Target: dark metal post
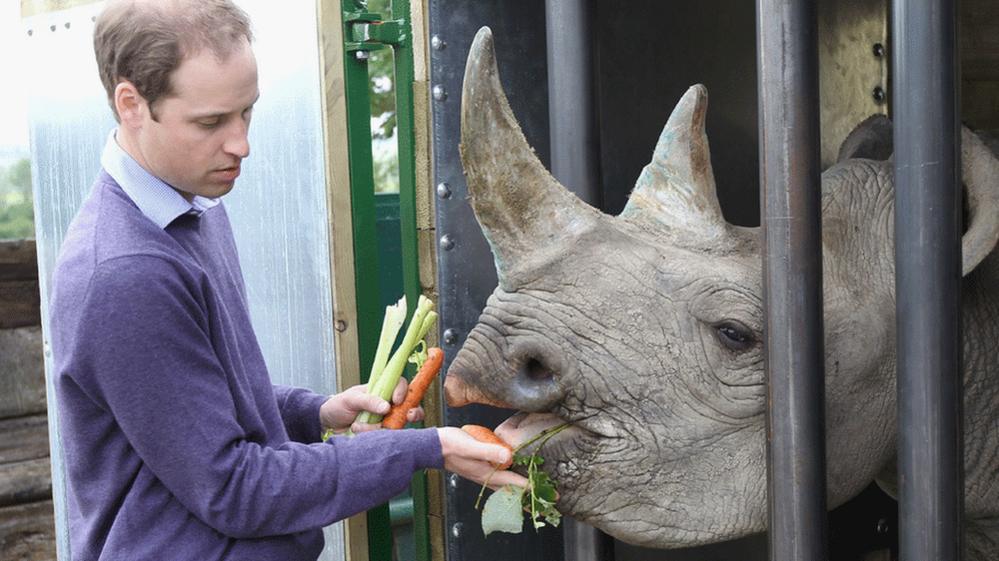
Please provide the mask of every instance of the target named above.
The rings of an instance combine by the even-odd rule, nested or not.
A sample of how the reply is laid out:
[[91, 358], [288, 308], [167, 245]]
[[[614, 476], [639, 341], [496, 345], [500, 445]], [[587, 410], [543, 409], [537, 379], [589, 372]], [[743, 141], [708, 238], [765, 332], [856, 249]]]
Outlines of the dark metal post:
[[587, 203], [599, 206], [599, 157], [593, 89], [593, 66], [590, 28], [592, 11], [589, 0], [546, 0], [547, 54], [549, 104], [549, 125], [551, 144], [551, 169], [553, 176]]
[[958, 119], [956, 45], [956, 3], [952, 0], [893, 2], [893, 97], [896, 193], [895, 208], [899, 441], [900, 558], [909, 561], [955, 561], [961, 558], [961, 520], [963, 508], [963, 439], [961, 416], [962, 385], [960, 320], [961, 236], [959, 165], [960, 139]]
[[766, 349], [765, 360], [768, 379], [768, 484], [770, 561], [821, 561], [826, 559], [826, 475], [824, 421], [824, 363], [823, 340], [819, 105], [816, 7], [811, 0], [757, 0], [761, 181]]
[[[592, 75], [593, 64], [590, 37], [592, 7], [588, 0], [546, 0], [547, 54], [549, 104], [549, 125], [551, 145], [551, 169], [553, 176], [583, 200], [594, 206], [599, 206], [599, 156], [596, 130]], [[613, 557], [613, 546], [611, 538], [593, 527], [565, 516], [563, 521], [564, 559], [576, 561], [611, 561]]]

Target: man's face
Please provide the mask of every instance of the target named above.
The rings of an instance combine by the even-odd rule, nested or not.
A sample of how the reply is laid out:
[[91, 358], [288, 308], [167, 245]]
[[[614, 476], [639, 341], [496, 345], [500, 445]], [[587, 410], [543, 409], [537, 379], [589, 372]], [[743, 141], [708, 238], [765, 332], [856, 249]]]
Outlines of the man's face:
[[248, 132], [253, 106], [259, 95], [256, 62], [249, 43], [245, 40], [222, 62], [211, 51], [206, 49], [193, 56], [185, 57], [171, 76], [173, 94], [159, 98], [152, 106], [156, 121], [147, 110], [135, 135], [139, 163], [149, 171], [178, 190], [189, 200], [195, 195], [213, 198], [223, 196], [231, 190], [240, 171], [240, 161], [249, 155]]

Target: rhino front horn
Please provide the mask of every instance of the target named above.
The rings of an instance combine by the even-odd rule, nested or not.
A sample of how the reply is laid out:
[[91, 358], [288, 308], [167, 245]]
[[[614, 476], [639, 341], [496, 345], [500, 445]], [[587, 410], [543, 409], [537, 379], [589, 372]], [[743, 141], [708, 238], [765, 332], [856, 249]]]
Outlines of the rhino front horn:
[[550, 249], [564, 246], [570, 238], [588, 229], [600, 212], [585, 204], [552, 177], [529, 146], [512, 112], [500, 83], [491, 30], [484, 26], [476, 33], [466, 64], [461, 104], [461, 138], [460, 151], [472, 207], [493, 252], [501, 288], [511, 289], [514, 271], [532, 260], [526, 258], [540, 248]]

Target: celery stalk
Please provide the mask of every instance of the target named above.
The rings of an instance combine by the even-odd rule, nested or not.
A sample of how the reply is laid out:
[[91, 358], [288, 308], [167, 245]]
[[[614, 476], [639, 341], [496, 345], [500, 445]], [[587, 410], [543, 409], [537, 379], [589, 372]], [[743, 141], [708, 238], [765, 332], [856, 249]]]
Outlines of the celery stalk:
[[368, 380], [369, 393], [373, 393], [369, 390], [374, 387], [388, 360], [391, 350], [399, 331], [405, 322], [407, 311], [406, 298], [404, 294], [395, 305], [387, 306], [384, 314], [383, 323], [378, 344]]
[[[433, 302], [427, 298], [421, 295], [402, 342], [385, 366], [375, 384], [368, 384], [368, 393], [379, 396], [387, 401], [391, 400], [392, 394], [402, 375], [409, 357], [422, 339], [421, 335], [429, 331], [430, 325], [424, 326], [429, 314], [433, 313], [434, 322], [437, 314], [433, 312]], [[382, 416], [363, 411], [355, 421], [370, 424], [382, 421]]]

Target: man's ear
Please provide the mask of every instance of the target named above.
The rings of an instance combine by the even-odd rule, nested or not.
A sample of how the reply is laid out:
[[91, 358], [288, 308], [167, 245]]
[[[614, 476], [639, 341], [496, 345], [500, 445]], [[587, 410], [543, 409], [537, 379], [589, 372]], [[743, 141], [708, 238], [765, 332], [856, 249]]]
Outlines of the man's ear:
[[122, 125], [134, 128], [139, 126], [145, 114], [149, 109], [148, 104], [138, 91], [134, 84], [126, 80], [118, 83], [115, 89], [113, 98], [114, 106]]

